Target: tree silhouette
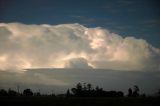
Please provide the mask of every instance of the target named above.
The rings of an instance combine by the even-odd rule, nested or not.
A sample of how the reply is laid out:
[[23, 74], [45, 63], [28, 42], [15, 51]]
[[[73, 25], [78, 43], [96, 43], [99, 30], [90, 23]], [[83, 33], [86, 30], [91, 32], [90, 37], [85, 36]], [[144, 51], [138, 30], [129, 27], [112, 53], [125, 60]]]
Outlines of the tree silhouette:
[[78, 91], [82, 91], [82, 84], [80, 83], [79, 82], [76, 86], [76, 87]]
[[26, 89], [23, 91], [23, 95], [28, 96], [33, 96], [33, 91], [32, 93], [31, 89]]
[[[115, 91], [104, 91], [103, 89], [98, 87], [99, 86], [96, 86], [95, 90], [89, 82], [86, 87], [86, 83], [82, 84], [84, 85], [83, 87], [81, 83], [78, 83], [75, 88], [71, 88], [71, 90], [73, 94], [72, 96], [88, 97], [123, 97], [124, 94], [122, 93], [124, 92], [118, 91], [119, 92]], [[68, 90], [66, 95], [68, 95], [69, 91]]]
[[68, 89], [66, 93], [66, 96], [71, 96], [70, 90]]
[[159, 88], [157, 93], [156, 93], [159, 98], [160, 96], [160, 90]]
[[140, 91], [138, 86], [136, 85], [134, 85], [133, 97], [135, 97], [139, 96], [139, 91]]
[[87, 84], [87, 89], [90, 91], [92, 89], [92, 85], [90, 84], [91, 83]]
[[128, 90], [128, 97], [131, 97], [132, 95], [132, 89], [130, 87]]
[[130, 88], [128, 90], [128, 97], [138, 97], [140, 95], [139, 92], [140, 91], [138, 86], [136, 85], [134, 85], [133, 90]]
[[76, 86], [76, 88], [72, 88], [71, 90], [73, 93], [73, 95], [78, 96], [82, 96], [84, 94], [82, 92], [83, 88], [81, 83], [78, 83]]
[[9, 96], [17, 96], [18, 94], [16, 91], [12, 90], [9, 88], [8, 93]]
[[0, 96], [8, 96], [8, 94], [6, 90], [2, 89], [0, 91]]
[[86, 83], [83, 83], [83, 90], [86, 91], [87, 90]]

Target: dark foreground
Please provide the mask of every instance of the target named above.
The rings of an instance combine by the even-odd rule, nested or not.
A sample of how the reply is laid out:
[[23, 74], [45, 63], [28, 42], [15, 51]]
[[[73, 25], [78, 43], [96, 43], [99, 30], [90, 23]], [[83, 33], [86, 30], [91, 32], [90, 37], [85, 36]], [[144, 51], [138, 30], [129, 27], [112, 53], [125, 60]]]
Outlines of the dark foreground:
[[0, 106], [160, 106], [160, 98], [129, 98], [125, 97], [121, 98], [105, 98], [83, 97], [71, 97], [67, 98], [53, 97], [43, 97], [45, 96], [38, 97], [32, 96], [34, 97], [22, 97], [18, 96], [20, 97], [0, 97]]

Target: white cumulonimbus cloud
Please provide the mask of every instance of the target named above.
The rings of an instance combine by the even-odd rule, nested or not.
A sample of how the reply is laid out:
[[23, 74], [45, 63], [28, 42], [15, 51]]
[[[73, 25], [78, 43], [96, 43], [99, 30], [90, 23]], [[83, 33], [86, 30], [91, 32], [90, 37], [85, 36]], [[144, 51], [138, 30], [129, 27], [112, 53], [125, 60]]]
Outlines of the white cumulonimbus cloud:
[[40, 25], [29, 25], [18, 23], [0, 23], [0, 70], [8, 70], [12, 69], [13, 70], [29, 68], [45, 68], [43, 67], [52, 68], [97, 68], [119, 70], [160, 70], [160, 49], [153, 46], [143, 39], [137, 39], [133, 37], [126, 37], [124, 38], [118, 34], [112, 33], [105, 29], [99, 27], [93, 28], [87, 28], [82, 25], [78, 24], [70, 24], [50, 25], [46, 24]]

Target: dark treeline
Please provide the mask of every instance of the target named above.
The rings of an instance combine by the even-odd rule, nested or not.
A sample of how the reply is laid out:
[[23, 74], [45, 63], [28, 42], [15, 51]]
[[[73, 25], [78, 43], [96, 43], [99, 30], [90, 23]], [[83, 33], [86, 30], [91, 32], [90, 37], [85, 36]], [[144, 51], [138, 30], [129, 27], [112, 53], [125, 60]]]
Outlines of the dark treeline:
[[33, 93], [31, 89], [27, 89], [23, 90], [23, 93], [16, 92], [16, 91], [9, 88], [9, 90], [8, 91], [4, 89], [0, 89], [0, 96], [41, 96], [40, 92]]
[[[140, 94], [140, 90], [138, 86], [137, 85], [133, 86], [133, 89], [131, 88], [128, 89], [128, 94], [126, 95], [121, 91], [117, 91], [111, 90], [113, 91], [107, 91], [103, 90], [103, 88], [98, 87], [100, 86], [95, 86], [97, 87], [93, 88], [92, 84], [88, 83], [88, 84], [85, 83], [81, 84], [83, 83], [78, 83], [74, 88], [68, 89], [66, 93], [64, 94], [57, 94], [59, 95], [52, 94], [44, 95], [43, 93], [43, 95], [39, 92], [33, 93], [33, 91], [32, 90], [28, 88], [22, 91], [24, 92], [20, 93], [18, 92], [20, 91], [16, 91], [11, 89], [6, 90], [4, 89], [0, 89], [0, 96], [46, 96], [63, 97], [146, 97], [146, 95], [144, 94]], [[160, 97], [160, 89], [158, 93], [157, 91], [157, 96]]]
[[120, 91], [108, 91], [102, 90], [104, 89], [97, 86], [94, 88], [93, 88], [91, 84], [82, 83], [84, 84], [78, 83], [75, 88], [71, 88], [71, 94], [69, 89], [68, 88], [66, 95], [66, 96], [70, 96], [83, 97], [123, 97], [124, 95], [124, 93]]

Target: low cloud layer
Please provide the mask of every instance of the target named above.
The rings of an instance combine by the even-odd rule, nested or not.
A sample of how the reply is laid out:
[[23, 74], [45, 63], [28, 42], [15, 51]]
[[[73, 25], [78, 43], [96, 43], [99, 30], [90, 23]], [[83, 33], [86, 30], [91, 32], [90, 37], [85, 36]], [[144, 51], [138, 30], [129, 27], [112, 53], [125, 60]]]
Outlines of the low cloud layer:
[[82, 25], [78, 24], [70, 24], [50, 25], [46, 24], [40, 25], [29, 25], [18, 23], [0, 23], [0, 70], [19, 70], [29, 68], [39, 68], [43, 67], [54, 68], [97, 68], [119, 70], [149, 70], [153, 71], [156, 70], [160, 70], [160, 49], [153, 46], [143, 39], [137, 39], [133, 37], [126, 37], [124, 38], [118, 34], [112, 33], [106, 29], [100, 28], [101, 27], [93, 28], [87, 28]]
[[126, 94], [127, 94], [128, 88], [135, 86], [133, 85], [138, 85], [140, 89], [140, 93], [153, 94], [157, 92], [160, 87], [160, 82], [159, 84], [160, 78], [160, 73], [159, 71], [153, 72], [148, 72], [128, 71], [127, 72], [121, 71], [106, 70], [98, 69], [94, 69], [96, 70], [90, 69], [40, 69], [31, 69], [22, 73], [4, 71], [0, 71], [0, 89], [4, 89], [8, 90], [8, 88], [10, 88], [16, 90], [18, 85], [20, 89], [20, 92], [23, 92], [24, 89], [29, 88], [36, 92], [40, 90], [42, 94], [43, 93], [47, 93], [50, 94], [54, 92], [55, 93], [65, 93], [68, 88], [76, 87], [74, 86], [79, 82], [84, 83], [89, 83], [93, 84], [94, 88], [97, 85], [101, 87], [105, 90], [118, 90], [122, 91]]

